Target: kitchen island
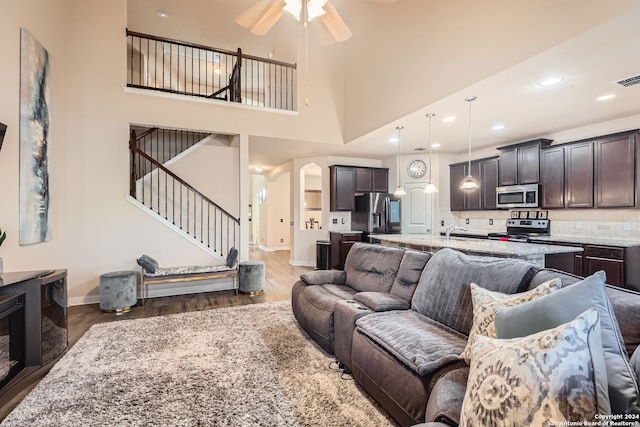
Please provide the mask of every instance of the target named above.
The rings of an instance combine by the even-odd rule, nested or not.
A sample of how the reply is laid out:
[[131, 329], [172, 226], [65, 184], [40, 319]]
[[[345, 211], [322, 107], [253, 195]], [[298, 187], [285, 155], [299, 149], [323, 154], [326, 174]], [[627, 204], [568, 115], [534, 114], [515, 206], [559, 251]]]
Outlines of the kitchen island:
[[548, 262], [554, 264], [562, 263], [564, 258], [572, 261], [575, 253], [584, 251], [580, 247], [540, 244], [535, 244], [507, 241], [478, 239], [474, 238], [447, 237], [415, 234], [373, 234], [369, 236], [371, 243], [380, 243], [385, 245], [405, 247], [430, 252], [434, 252], [442, 248], [451, 248], [470, 255], [492, 256], [496, 257], [525, 259], [536, 263], [542, 267]]

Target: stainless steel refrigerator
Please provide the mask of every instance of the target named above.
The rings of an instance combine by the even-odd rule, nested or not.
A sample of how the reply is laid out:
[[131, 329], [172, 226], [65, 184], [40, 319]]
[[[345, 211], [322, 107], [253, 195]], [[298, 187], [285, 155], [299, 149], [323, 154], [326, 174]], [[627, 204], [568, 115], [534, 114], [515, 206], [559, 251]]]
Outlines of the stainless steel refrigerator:
[[401, 233], [401, 199], [393, 194], [383, 193], [367, 193], [355, 197], [355, 211], [351, 215], [351, 229], [364, 232], [363, 241], [366, 241], [369, 234], [396, 234]]

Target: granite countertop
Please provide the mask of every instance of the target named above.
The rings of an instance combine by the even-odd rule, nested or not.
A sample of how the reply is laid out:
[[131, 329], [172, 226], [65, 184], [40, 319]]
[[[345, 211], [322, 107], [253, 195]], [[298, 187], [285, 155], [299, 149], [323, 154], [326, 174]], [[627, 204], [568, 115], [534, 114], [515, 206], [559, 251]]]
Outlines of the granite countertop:
[[574, 236], [539, 236], [530, 238], [532, 242], [548, 242], [567, 243], [588, 244], [621, 247], [627, 247], [640, 246], [640, 241], [636, 241], [615, 239], [609, 239]]
[[447, 247], [469, 253], [489, 255], [504, 257], [519, 257], [542, 256], [552, 254], [560, 254], [567, 253], [582, 252], [583, 248], [565, 246], [542, 244], [535, 244], [494, 240], [471, 238], [452, 237], [448, 241], [445, 237], [437, 236], [431, 236], [415, 234], [373, 234], [368, 237], [387, 243], [403, 246], [407, 246], [430, 251]]
[[[486, 231], [482, 231], [472, 230], [464, 231], [456, 230], [450, 234], [451, 236], [460, 237], [469, 237], [483, 239], [487, 239], [488, 237], [488, 232]], [[440, 236], [444, 236], [446, 235], [446, 231], [440, 231]]]

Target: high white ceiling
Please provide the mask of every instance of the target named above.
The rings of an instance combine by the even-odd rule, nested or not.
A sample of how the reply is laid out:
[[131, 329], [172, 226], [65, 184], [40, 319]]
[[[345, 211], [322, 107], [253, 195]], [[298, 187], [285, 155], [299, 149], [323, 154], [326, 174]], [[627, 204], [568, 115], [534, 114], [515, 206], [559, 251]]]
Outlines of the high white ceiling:
[[[251, 135], [250, 163], [273, 168], [293, 158], [326, 155], [379, 158], [397, 155], [397, 144], [388, 141], [397, 134], [395, 126], [403, 126], [401, 148], [403, 153], [408, 153], [419, 147], [427, 147], [427, 113], [436, 113], [433, 123], [433, 141], [442, 145], [436, 151], [457, 153], [466, 151], [468, 134], [468, 104], [464, 99], [472, 94], [478, 98], [473, 104], [472, 141], [474, 148], [509, 144], [550, 135], [569, 129], [617, 118], [640, 114], [640, 84], [625, 88], [613, 82], [640, 74], [640, 4], [623, 0], [602, 3], [602, 8], [618, 6], [617, 16], [609, 16], [596, 25], [569, 38], [564, 37], [557, 25], [544, 28], [532, 27], [530, 37], [557, 33], [560, 40], [550, 48], [498, 72], [424, 104], [413, 98], [406, 104], [422, 106], [400, 116], [389, 113], [372, 121], [371, 130], [342, 144], [324, 144], [301, 141], [285, 141]], [[286, 34], [298, 23], [285, 16], [265, 37], [257, 38], [235, 24], [233, 18], [257, 0], [187, 0], [199, 7], [185, 7], [185, 3], [172, 0], [128, 0], [128, 25], [133, 30], [211, 45], [209, 34], [213, 25], [220, 26], [216, 31], [216, 46], [233, 50], [238, 46], [252, 45], [252, 53], [276, 49], [280, 60], [296, 62], [295, 50]], [[355, 30], [360, 31], [358, 43], [367, 37], [366, 31], [380, 31], [380, 27], [359, 25], [352, 20], [379, 19], [380, 14], [392, 15], [403, 1], [405, 14], [415, 0], [398, 0], [399, 4], [392, 6], [362, 2], [353, 3], [359, 14], [344, 12], [346, 21]], [[439, 56], [436, 51], [429, 62], [447, 71], [449, 51]], [[537, 82], [552, 75], [564, 78], [561, 83], [552, 87], [540, 87]], [[493, 51], [482, 58], [483, 62], [500, 61], [507, 52]], [[443, 27], [433, 26], [430, 36], [446, 43]], [[169, 12], [171, 23], [157, 22], [157, 9]], [[616, 98], [600, 102], [595, 99], [603, 94], [614, 94]], [[469, 81], [473, 81], [474, 61], [469, 61], [468, 68]], [[454, 54], [475, 58], [474, 52], [458, 51]], [[487, 14], [496, 14], [489, 1], [487, 5]], [[443, 123], [442, 118], [454, 116], [455, 121]], [[505, 125], [503, 130], [491, 130], [497, 124]], [[348, 7], [339, 0], [333, 0], [336, 6]], [[421, 45], [420, 37], [416, 37], [415, 48]], [[440, 82], [430, 82], [436, 89]], [[473, 37], [473, 28], [466, 37]]]

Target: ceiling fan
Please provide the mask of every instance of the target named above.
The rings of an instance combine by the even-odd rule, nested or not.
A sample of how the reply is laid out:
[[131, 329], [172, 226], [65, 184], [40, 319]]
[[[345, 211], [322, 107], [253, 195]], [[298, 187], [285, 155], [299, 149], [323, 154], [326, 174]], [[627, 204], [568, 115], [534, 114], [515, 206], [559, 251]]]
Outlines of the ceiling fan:
[[[242, 27], [250, 29], [253, 34], [264, 35], [275, 25], [285, 12], [297, 20], [306, 23], [318, 18], [337, 42], [343, 42], [349, 39], [352, 35], [351, 31], [330, 1], [326, 0], [260, 0], [260, 1], [235, 18], [235, 22]], [[366, 0], [379, 3], [392, 4], [397, 0]]]

